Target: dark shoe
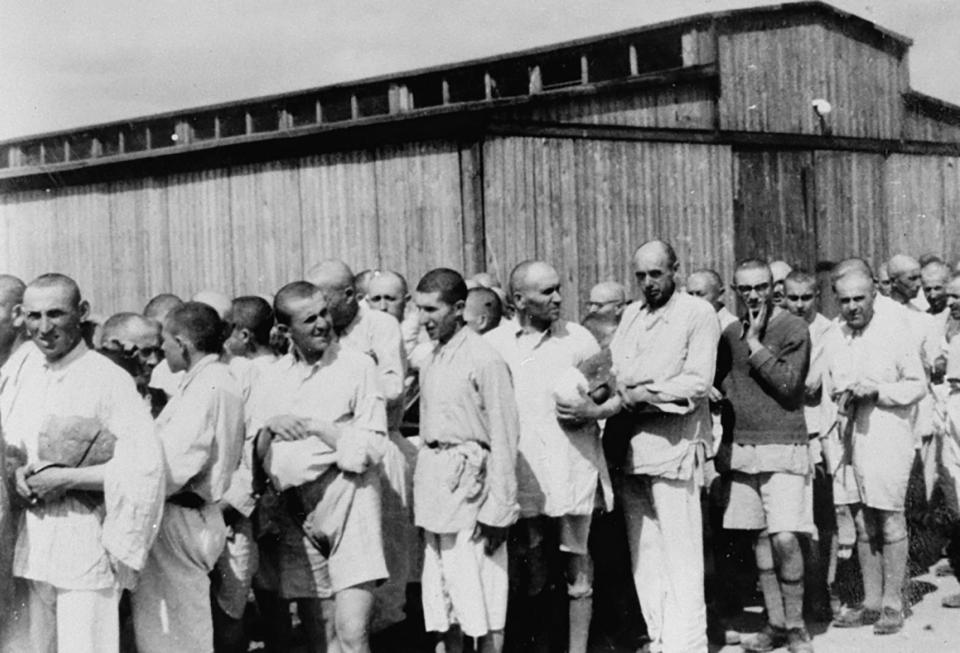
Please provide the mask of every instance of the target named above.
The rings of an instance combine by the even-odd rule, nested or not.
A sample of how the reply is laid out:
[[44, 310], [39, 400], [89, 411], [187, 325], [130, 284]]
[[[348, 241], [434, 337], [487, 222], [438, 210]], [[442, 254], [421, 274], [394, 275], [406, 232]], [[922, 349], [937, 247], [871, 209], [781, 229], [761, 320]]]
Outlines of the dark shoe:
[[884, 607], [880, 619], [874, 625], [874, 635], [884, 635], [897, 633], [902, 629], [904, 621], [902, 611], [893, 609], [888, 607]]
[[756, 633], [741, 636], [740, 645], [743, 650], [755, 653], [761, 653], [772, 651], [785, 645], [788, 639], [787, 630], [784, 628], [774, 626], [768, 623], [762, 630]]
[[839, 616], [833, 621], [833, 626], [839, 628], [855, 628], [870, 625], [877, 623], [881, 616], [881, 611], [862, 607], [852, 608]]
[[812, 639], [805, 627], [789, 629], [787, 633], [787, 648], [790, 653], [813, 653]]
[[953, 594], [942, 599], [942, 606], [948, 608], [960, 608], [960, 594]]

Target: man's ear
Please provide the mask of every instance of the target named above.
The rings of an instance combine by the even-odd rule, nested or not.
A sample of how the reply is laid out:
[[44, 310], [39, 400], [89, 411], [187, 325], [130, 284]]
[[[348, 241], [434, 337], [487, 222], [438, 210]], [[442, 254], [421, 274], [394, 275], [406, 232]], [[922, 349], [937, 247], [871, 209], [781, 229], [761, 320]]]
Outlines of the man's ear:
[[79, 304], [78, 308], [80, 313], [80, 321], [84, 321], [88, 318], [90, 309], [89, 302], [83, 299]]
[[246, 328], [237, 329], [239, 337], [244, 343], [248, 345], [253, 342], [253, 335], [250, 329]]
[[23, 311], [22, 304], [16, 304], [12, 310], [12, 324], [15, 329], [22, 329], [24, 322], [24, 316]]
[[274, 327], [277, 333], [288, 338], [290, 330], [288, 325], [277, 322]]

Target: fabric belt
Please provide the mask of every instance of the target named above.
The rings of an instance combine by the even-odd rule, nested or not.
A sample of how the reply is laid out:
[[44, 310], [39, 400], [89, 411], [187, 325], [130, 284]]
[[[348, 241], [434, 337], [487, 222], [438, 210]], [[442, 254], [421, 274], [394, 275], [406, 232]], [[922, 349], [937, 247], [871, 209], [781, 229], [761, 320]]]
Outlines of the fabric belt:
[[[463, 442], [459, 442], [455, 443], [435, 441], [431, 442], [425, 443], [428, 448], [436, 450], [445, 450], [455, 448], [467, 443]], [[491, 450], [488, 444], [480, 442], [474, 442], [479, 446], [488, 452]]]
[[207, 503], [202, 497], [195, 493], [191, 492], [179, 492], [167, 497], [166, 502], [181, 507], [191, 509], [202, 509]]

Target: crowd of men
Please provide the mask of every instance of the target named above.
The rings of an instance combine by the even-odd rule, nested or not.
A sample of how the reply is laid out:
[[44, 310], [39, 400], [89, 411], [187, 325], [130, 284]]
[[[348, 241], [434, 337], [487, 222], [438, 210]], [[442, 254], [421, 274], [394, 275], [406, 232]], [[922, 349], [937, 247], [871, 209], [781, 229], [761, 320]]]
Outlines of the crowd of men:
[[[0, 651], [79, 652], [248, 651], [252, 613], [269, 652], [397, 650], [399, 632], [417, 615], [435, 651], [563, 650], [582, 653], [600, 628], [622, 634], [645, 622], [646, 651], [705, 653], [709, 639], [755, 651], [813, 651], [807, 620], [884, 635], [900, 631], [909, 612], [910, 486], [919, 483], [928, 500], [936, 488], [950, 516], [947, 553], [960, 574], [960, 274], [935, 257], [895, 256], [874, 270], [856, 257], [834, 265], [827, 281], [840, 313], [832, 320], [817, 312], [822, 280], [781, 261], [739, 261], [728, 288], [715, 270], [696, 270], [683, 279], [671, 244], [656, 239], [640, 245], [633, 258], [637, 301], [615, 280], [593, 286], [582, 325], [561, 318], [561, 276], [547, 261], [525, 261], [513, 268], [505, 288], [486, 272], [467, 279], [450, 268], [431, 269], [410, 292], [403, 276], [386, 270], [355, 273], [342, 261], [323, 261], [269, 298], [202, 291], [187, 301], [168, 293], [151, 298], [142, 311], [96, 320], [74, 279], [52, 272], [28, 282], [0, 274], [0, 471]], [[766, 625], [756, 633], [736, 633], [729, 621], [759, 588]], [[854, 559], [860, 571], [845, 587], [836, 570]], [[960, 594], [943, 605], [960, 608]]]

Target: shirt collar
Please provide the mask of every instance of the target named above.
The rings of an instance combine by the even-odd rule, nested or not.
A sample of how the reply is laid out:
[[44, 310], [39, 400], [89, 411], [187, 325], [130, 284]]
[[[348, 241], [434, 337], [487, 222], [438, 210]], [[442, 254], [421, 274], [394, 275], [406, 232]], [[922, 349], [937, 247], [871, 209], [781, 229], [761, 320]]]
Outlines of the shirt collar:
[[304, 377], [311, 376], [320, 369], [330, 364], [335, 357], [340, 347], [339, 342], [334, 341], [326, 348], [320, 358], [313, 364], [307, 363], [295, 347], [291, 347], [290, 352], [280, 359], [279, 364], [283, 365], [288, 369], [294, 369], [298, 368], [302, 370]]
[[[564, 332], [566, 324], [564, 320], [560, 319], [557, 319], [549, 325], [549, 327], [540, 334], [537, 340], [538, 344], [550, 337], [556, 337], [560, 335]], [[524, 335], [523, 327], [518, 322], [516, 326], [513, 330], [513, 336], [517, 339]]]
[[43, 366], [52, 371], [59, 371], [64, 369], [77, 360], [90, 350], [85, 341], [81, 338], [77, 345], [70, 351], [58, 360], [51, 362], [44, 357]]
[[454, 354], [467, 340], [470, 327], [464, 325], [456, 332], [446, 344], [436, 344], [434, 351], [437, 358], [445, 358]]
[[678, 297], [681, 291], [679, 289], [675, 289], [668, 301], [662, 305], [652, 310], [646, 302], [640, 306], [638, 314], [644, 320], [648, 322], [651, 326], [661, 320], [668, 324], [674, 308], [678, 302]]
[[186, 372], [181, 380], [179, 387], [182, 392], [199, 374], [204, 369], [213, 363], [219, 360], [219, 356], [217, 354], [210, 353], [206, 354]]

